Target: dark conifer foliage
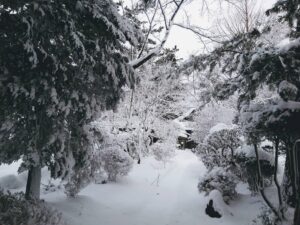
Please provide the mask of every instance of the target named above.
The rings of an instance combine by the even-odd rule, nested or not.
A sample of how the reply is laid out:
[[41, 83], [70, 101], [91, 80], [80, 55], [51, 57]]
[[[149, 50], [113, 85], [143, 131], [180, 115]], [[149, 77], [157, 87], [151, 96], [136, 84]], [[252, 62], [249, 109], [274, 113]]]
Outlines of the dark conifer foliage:
[[87, 125], [96, 118], [102, 110], [115, 107], [121, 93], [121, 87], [126, 84], [132, 85], [132, 69], [128, 64], [128, 60], [124, 50], [124, 43], [128, 42], [133, 45], [137, 45], [141, 37], [140, 33], [124, 18], [118, 13], [116, 4], [109, 0], [68, 0], [48, 1], [44, 0], [26, 1], [9, 1], [1, 0], [0, 5], [0, 110], [0, 163], [9, 163], [23, 156], [23, 168], [41, 167], [47, 165], [51, 170], [53, 177], [64, 177], [74, 165], [79, 166], [84, 164], [85, 155], [90, 145]]

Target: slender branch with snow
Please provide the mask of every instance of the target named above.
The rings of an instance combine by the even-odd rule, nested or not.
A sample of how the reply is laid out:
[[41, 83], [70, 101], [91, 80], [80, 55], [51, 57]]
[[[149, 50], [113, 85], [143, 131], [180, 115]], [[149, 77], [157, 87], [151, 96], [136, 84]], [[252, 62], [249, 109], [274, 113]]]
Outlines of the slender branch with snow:
[[168, 38], [172, 27], [174, 23], [175, 18], [179, 11], [185, 1], [186, 0], [181, 0], [180, 2], [176, 2], [176, 7], [169, 20], [168, 22], [166, 16], [166, 15], [164, 10], [162, 6], [160, 1], [158, 0], [158, 2], [160, 6], [161, 12], [164, 17], [165, 23], [165, 30], [166, 30], [163, 38], [161, 42], [152, 50], [142, 57], [140, 56], [136, 59], [131, 61], [129, 64], [135, 69], [139, 67], [152, 58], [157, 55], [158, 55], [161, 50], [164, 46]]

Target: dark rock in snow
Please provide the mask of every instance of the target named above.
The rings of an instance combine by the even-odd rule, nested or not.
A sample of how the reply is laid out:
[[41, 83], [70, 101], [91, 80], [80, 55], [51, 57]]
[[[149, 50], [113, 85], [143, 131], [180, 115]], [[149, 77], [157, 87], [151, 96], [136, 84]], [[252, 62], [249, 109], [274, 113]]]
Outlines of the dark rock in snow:
[[213, 218], [221, 218], [222, 216], [219, 212], [214, 209], [213, 205], [213, 201], [214, 200], [210, 199], [209, 203], [208, 203], [206, 208], [205, 211], [207, 215]]

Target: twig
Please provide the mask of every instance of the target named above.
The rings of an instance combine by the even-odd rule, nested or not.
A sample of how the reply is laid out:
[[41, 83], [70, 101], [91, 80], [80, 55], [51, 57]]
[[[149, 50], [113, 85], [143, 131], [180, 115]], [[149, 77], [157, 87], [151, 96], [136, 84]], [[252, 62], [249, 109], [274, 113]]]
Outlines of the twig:
[[156, 186], [160, 186], [159, 185], [160, 174], [158, 174], [157, 178], [150, 184], [153, 185], [156, 181]]

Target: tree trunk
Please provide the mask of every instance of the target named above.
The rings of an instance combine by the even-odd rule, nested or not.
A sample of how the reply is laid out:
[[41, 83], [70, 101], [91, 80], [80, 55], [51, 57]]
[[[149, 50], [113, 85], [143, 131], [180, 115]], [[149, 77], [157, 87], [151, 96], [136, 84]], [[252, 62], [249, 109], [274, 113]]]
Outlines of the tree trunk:
[[26, 187], [25, 197], [27, 200], [32, 198], [39, 199], [40, 197], [40, 193], [41, 175], [41, 167], [37, 166], [35, 166], [37, 167], [31, 166], [28, 172], [28, 177]]
[[295, 209], [294, 216], [294, 220], [293, 225], [300, 225], [300, 203], [298, 199], [298, 201]]
[[285, 163], [284, 174], [282, 184], [282, 194], [284, 202], [288, 204], [291, 207], [295, 207], [296, 203], [296, 194], [294, 178], [294, 169], [293, 171], [294, 165], [293, 167], [292, 151], [293, 151], [291, 146], [288, 146], [286, 150], [286, 159]]
[[279, 203], [279, 209], [281, 213], [282, 218], [285, 219], [284, 211], [284, 207], [283, 205], [281, 189], [279, 184], [277, 176], [278, 166], [279, 147], [279, 140], [278, 137], [275, 141], [275, 161], [274, 176], [274, 180], [277, 190], [278, 197]]
[[296, 196], [296, 205], [294, 215], [294, 221], [293, 225], [300, 225], [300, 192], [299, 194], [300, 188], [300, 151], [299, 147], [300, 139], [299, 139], [295, 142], [294, 146], [293, 150], [294, 150], [293, 154], [294, 158], [293, 163], [294, 161], [294, 171], [295, 179], [294, 177], [295, 182]]

